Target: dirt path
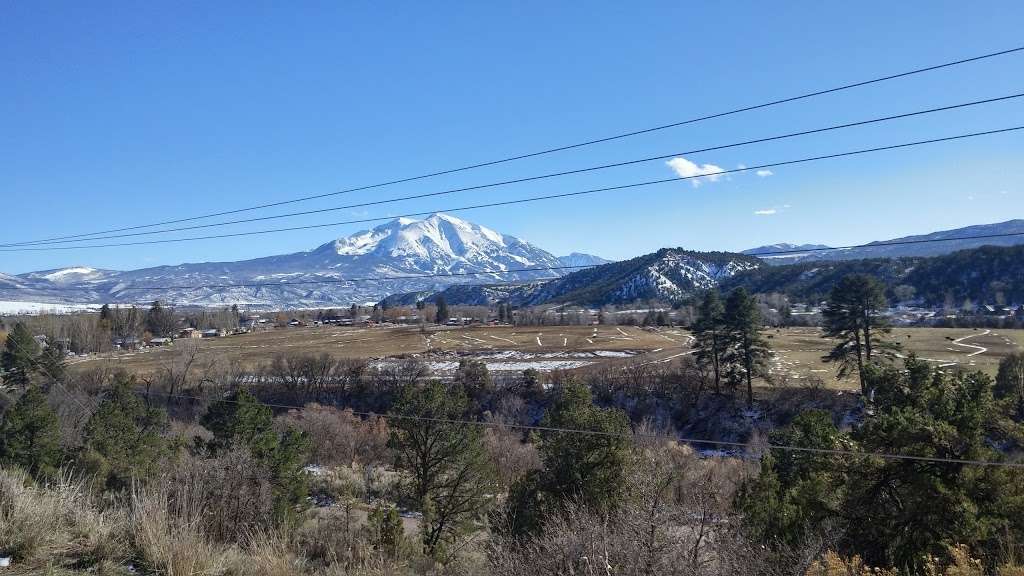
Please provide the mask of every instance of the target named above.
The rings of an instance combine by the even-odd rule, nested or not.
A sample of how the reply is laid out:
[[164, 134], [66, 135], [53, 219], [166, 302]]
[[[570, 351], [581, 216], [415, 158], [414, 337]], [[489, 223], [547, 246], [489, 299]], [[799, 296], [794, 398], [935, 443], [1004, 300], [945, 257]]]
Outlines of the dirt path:
[[987, 329], [982, 332], [977, 334], [970, 334], [954, 340], [951, 342], [955, 345], [975, 349], [975, 351], [967, 354], [967, 357], [975, 356], [986, 352], [989, 350], [984, 347], [976, 345], [962, 343], [962, 341], [972, 337], [988, 335], [992, 330]]

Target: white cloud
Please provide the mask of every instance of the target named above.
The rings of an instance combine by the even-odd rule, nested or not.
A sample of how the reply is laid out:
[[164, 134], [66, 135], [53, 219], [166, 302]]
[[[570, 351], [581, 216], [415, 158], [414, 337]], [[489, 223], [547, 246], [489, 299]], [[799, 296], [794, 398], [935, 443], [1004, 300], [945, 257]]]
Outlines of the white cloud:
[[667, 161], [666, 164], [681, 178], [685, 178], [689, 179], [694, 187], [700, 186], [703, 181], [712, 182], [718, 181], [721, 177], [722, 168], [712, 164], [707, 164], [699, 165], [682, 157], [678, 157]]
[[756, 175], [762, 178], [768, 177], [774, 175], [774, 174], [771, 170], [767, 169], [756, 170]]
[[774, 208], [765, 209], [755, 210], [754, 213], [756, 215], [774, 215], [778, 213], [778, 210]]

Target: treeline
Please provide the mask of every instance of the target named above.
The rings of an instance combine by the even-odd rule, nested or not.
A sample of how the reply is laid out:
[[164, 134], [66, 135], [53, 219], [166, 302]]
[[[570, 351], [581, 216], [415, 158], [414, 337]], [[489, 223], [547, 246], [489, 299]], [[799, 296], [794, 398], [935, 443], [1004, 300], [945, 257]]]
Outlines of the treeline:
[[19, 324], [34, 336], [45, 336], [47, 344], [75, 354], [108, 352], [117, 345], [134, 347], [156, 337], [172, 337], [184, 328], [230, 330], [238, 328], [242, 313], [236, 305], [219, 309], [199, 309], [177, 310], [156, 300], [148, 307], [105, 305], [96, 313], [48, 314], [29, 315], [0, 318], [0, 328], [10, 332]]

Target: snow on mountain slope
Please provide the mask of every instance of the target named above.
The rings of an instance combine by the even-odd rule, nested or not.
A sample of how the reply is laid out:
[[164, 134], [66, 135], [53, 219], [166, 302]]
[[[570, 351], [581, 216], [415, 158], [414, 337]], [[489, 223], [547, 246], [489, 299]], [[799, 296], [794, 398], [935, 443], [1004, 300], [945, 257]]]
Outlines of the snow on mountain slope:
[[107, 270], [102, 270], [84, 266], [74, 266], [65, 268], [35, 272], [20, 275], [23, 278], [34, 280], [45, 280], [57, 284], [70, 284], [90, 281], [101, 280], [116, 272]]
[[564, 256], [559, 256], [558, 259], [564, 266], [592, 266], [610, 263], [611, 261], [594, 255], [574, 252]]
[[[350, 256], [364, 267], [378, 269], [380, 265], [406, 272], [458, 272], [484, 270], [501, 270], [559, 266], [558, 258], [513, 236], [504, 235], [485, 227], [445, 214], [434, 214], [423, 220], [400, 219], [322, 246], [313, 252], [320, 254], [333, 253], [340, 257]], [[542, 276], [549, 276], [548, 271], [543, 271]]]
[[453, 286], [438, 293], [427, 295], [421, 293], [399, 294], [389, 299], [388, 304], [409, 304], [419, 300], [434, 301], [441, 294], [449, 304], [470, 305], [487, 305], [505, 301], [517, 306], [569, 303], [595, 306], [653, 299], [672, 302], [676, 302], [695, 295], [742, 271], [759, 267], [762, 263], [754, 257], [741, 254], [717, 252], [698, 252], [679, 249], [664, 249], [657, 252], [628, 260], [604, 264], [574, 272], [546, 282], [528, 282], [497, 285]]
[[[767, 264], [778, 265], [809, 261], [827, 261], [918, 256], [936, 256], [987, 245], [996, 246], [1011, 246], [1024, 244], [1024, 220], [1018, 219], [998, 223], [977, 225], [960, 228], [873, 242], [867, 246], [849, 249], [812, 251], [787, 254], [760, 256]], [[812, 244], [806, 245], [778, 244], [745, 250], [745, 254], [757, 255], [765, 252], [783, 250], [805, 250], [809, 248], [820, 248], [825, 246]], [[886, 246], [888, 242], [896, 245]]]
[[[194, 263], [119, 272], [81, 266], [23, 274], [7, 282], [0, 278], [0, 300], [46, 302], [147, 302], [158, 299], [182, 305], [216, 306], [237, 303], [269, 307], [335, 305], [378, 300], [389, 294], [422, 290], [436, 291], [457, 283], [528, 281], [560, 275], [558, 271], [543, 269], [562, 265], [557, 257], [522, 240], [446, 214], [434, 214], [423, 220], [401, 218], [326, 244], [308, 251], [235, 262]], [[387, 279], [392, 276], [406, 276], [422, 274], [461, 274], [453, 277]], [[501, 272], [535, 267], [542, 270], [505, 273]], [[272, 286], [247, 287], [233, 285], [256, 283]], [[346, 283], [347, 278], [374, 278]], [[219, 285], [213, 288], [200, 287], [207, 284]]]

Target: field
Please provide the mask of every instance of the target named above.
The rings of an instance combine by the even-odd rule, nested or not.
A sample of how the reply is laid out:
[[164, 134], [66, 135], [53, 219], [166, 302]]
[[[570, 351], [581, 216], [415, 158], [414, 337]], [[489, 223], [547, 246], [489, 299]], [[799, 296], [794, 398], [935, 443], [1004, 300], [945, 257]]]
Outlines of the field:
[[75, 359], [75, 366], [87, 366], [98, 361], [110, 361], [137, 373], [153, 372], [180, 355], [181, 349], [194, 343], [198, 351], [197, 362], [213, 359], [228, 359], [239, 362], [246, 369], [256, 368], [280, 352], [327, 353], [339, 358], [384, 358], [413, 355], [427, 362], [436, 373], [456, 368], [459, 355], [471, 355], [486, 361], [491, 370], [524, 370], [528, 368], [543, 370], [583, 368], [603, 362], [650, 356], [651, 361], [667, 360], [687, 352], [690, 336], [678, 330], [649, 331], [633, 327], [589, 326], [514, 327], [508, 326], [434, 327], [422, 332], [418, 327], [332, 327], [322, 326], [281, 329], [228, 337], [177, 341], [170, 347]]
[[[893, 339], [903, 346], [902, 356], [912, 352], [920, 358], [940, 367], [962, 366], [966, 368], [982, 370], [992, 375], [996, 373], [999, 361], [1008, 354], [1021, 351], [1024, 346], [1024, 330], [997, 330], [962, 328], [897, 328], [892, 331]], [[820, 331], [814, 328], [791, 328], [766, 332], [776, 353], [771, 366], [774, 373], [787, 375], [798, 379], [816, 375], [826, 381], [827, 385], [839, 387], [853, 387], [857, 384], [852, 379], [842, 382], [835, 381], [835, 368], [820, 361], [821, 357], [828, 352], [830, 342], [820, 337]]]
[[[234, 360], [247, 370], [259, 367], [279, 352], [326, 353], [339, 358], [369, 358], [384, 362], [386, 358], [414, 356], [428, 363], [435, 372], [443, 374], [456, 368], [459, 357], [468, 356], [484, 360], [492, 371], [583, 369], [611, 362], [666, 363], [690, 353], [692, 337], [682, 329], [643, 329], [635, 327], [585, 326], [512, 327], [508, 326], [436, 327], [423, 331], [416, 327], [321, 327], [279, 329], [220, 338], [177, 341], [173, 346], [105, 356], [82, 357], [72, 362], [78, 367], [108, 361], [138, 373], [151, 373], [180, 356], [183, 348], [195, 343], [198, 363], [214, 360]], [[939, 367], [961, 366], [980, 369], [994, 375], [1001, 358], [1024, 347], [1024, 330], [906, 328], [893, 330], [893, 338], [902, 344], [905, 354], [911, 352]], [[835, 381], [835, 368], [820, 361], [830, 345], [815, 328], [791, 328], [765, 331], [775, 353], [771, 363], [772, 374], [798, 380], [817, 376], [830, 387], [849, 388], [857, 385], [853, 380]]]

